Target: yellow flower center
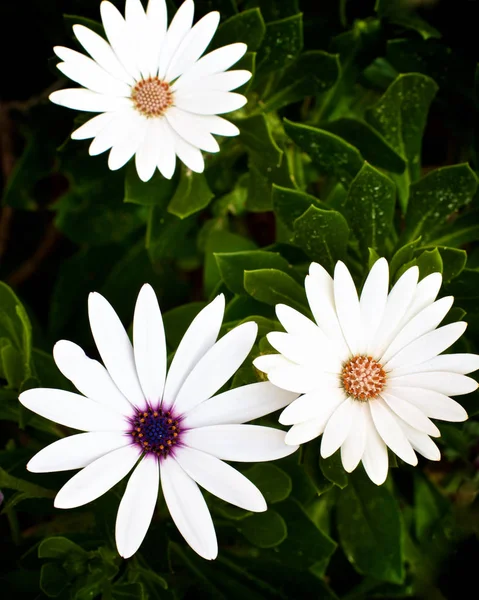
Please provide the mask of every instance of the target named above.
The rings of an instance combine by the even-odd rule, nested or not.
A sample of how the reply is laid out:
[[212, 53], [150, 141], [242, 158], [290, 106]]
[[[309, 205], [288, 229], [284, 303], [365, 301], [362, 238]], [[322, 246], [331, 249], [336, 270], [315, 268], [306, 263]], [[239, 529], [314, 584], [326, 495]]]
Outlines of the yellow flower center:
[[365, 402], [377, 398], [384, 388], [386, 381], [386, 375], [381, 364], [371, 357], [365, 356], [355, 356], [344, 365], [341, 375], [342, 384], [346, 393], [351, 397], [356, 400]]
[[159, 79], [158, 77], [149, 77], [138, 82], [134, 87], [131, 95], [135, 108], [143, 115], [149, 118], [162, 116], [165, 112], [173, 103], [173, 94], [168, 83]]

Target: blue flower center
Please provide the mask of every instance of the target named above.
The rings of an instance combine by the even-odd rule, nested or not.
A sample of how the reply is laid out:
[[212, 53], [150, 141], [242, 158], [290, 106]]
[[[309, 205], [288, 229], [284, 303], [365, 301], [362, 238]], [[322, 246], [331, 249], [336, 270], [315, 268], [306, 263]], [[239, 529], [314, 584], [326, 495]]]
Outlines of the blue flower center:
[[179, 419], [174, 417], [170, 410], [166, 411], [160, 408], [155, 410], [149, 408], [144, 411], [137, 410], [135, 416], [130, 419], [132, 428], [130, 434], [135, 444], [141, 447], [144, 452], [153, 454], [159, 457], [166, 458], [170, 453], [179, 440], [180, 434]]

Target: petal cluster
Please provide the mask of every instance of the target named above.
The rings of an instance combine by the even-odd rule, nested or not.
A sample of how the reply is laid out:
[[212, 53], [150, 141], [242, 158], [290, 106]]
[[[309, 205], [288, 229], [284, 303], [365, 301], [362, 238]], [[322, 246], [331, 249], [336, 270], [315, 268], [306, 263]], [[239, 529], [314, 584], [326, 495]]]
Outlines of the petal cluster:
[[248, 81], [252, 74], [244, 70], [227, 71], [246, 52], [246, 45], [241, 43], [230, 44], [202, 56], [215, 34], [220, 19], [218, 11], [209, 13], [193, 26], [194, 0], [185, 0], [167, 28], [167, 10], [165, 0], [149, 0], [146, 12], [139, 0], [126, 0], [125, 17], [107, 0], [99, 6], [107, 40], [82, 25], [75, 25], [73, 29], [76, 37], [89, 56], [64, 47], [55, 47], [55, 53], [63, 61], [56, 66], [68, 77], [84, 87], [54, 91], [49, 98], [55, 103], [69, 108], [100, 114], [89, 120], [72, 134], [73, 139], [93, 139], [89, 149], [91, 156], [110, 150], [108, 164], [111, 170], [119, 169], [134, 156], [139, 177], [145, 181], [149, 180], [157, 167], [164, 177], [171, 178], [175, 170], [177, 156], [192, 171], [203, 172], [204, 161], [201, 151], [218, 152], [219, 146], [213, 135], [234, 136], [239, 133], [238, 128], [218, 115], [239, 109], [247, 102], [245, 97], [232, 91]]
[[[470, 393], [479, 387], [476, 381], [465, 375], [479, 368], [479, 356], [472, 354], [441, 354], [463, 334], [467, 324], [459, 322], [438, 327], [452, 306], [453, 297], [446, 297], [436, 300], [443, 278], [436, 272], [418, 282], [418, 267], [409, 268], [389, 291], [389, 269], [386, 259], [380, 259], [373, 265], [359, 297], [347, 266], [337, 262], [333, 278], [318, 264], [312, 263], [304, 285], [315, 322], [284, 304], [276, 307], [277, 315], [286, 332], [273, 332], [268, 335], [268, 341], [280, 354], [259, 356], [254, 363], [277, 386], [302, 395], [282, 411], [280, 423], [292, 426], [286, 437], [286, 443], [301, 444], [322, 434], [321, 455], [327, 458], [340, 448], [343, 467], [351, 473], [361, 461], [371, 480], [379, 485], [385, 481], [388, 471], [388, 447], [408, 464], [417, 465], [416, 452], [431, 460], [440, 460], [440, 451], [430, 437], [441, 435], [431, 418], [448, 421], [462, 421], [468, 418], [465, 409], [450, 397]], [[351, 376], [357, 378], [357, 387], [349, 385]], [[352, 389], [362, 391], [354, 396]]]
[[[217, 540], [211, 516], [198, 485], [222, 499], [250, 511], [265, 511], [266, 504], [262, 494], [245, 476], [223, 461], [254, 462], [278, 459], [291, 454], [297, 447], [284, 444], [285, 433], [277, 429], [245, 423], [286, 406], [298, 395], [278, 388], [267, 382], [247, 385], [215, 395], [244, 361], [251, 349], [257, 334], [257, 325], [251, 322], [240, 325], [217, 340], [224, 314], [224, 296], [219, 296], [199, 313], [188, 328], [167, 371], [167, 350], [162, 317], [154, 291], [146, 284], [138, 295], [133, 324], [133, 345], [115, 312], [107, 300], [97, 293], [91, 294], [89, 300], [89, 316], [92, 333], [103, 364], [87, 357], [80, 347], [69, 341], [59, 341], [54, 348], [54, 358], [59, 369], [77, 388], [78, 394], [56, 389], [32, 389], [20, 394], [20, 403], [43, 417], [84, 432], [61, 439], [43, 449], [31, 459], [27, 467], [34, 472], [48, 472], [81, 469], [60, 490], [55, 499], [55, 507], [72, 508], [91, 502], [106, 492], [132, 471], [119, 507], [116, 524], [116, 540], [119, 553], [125, 558], [134, 554], [144, 539], [153, 515], [160, 485], [170, 513], [180, 532], [193, 549], [204, 558], [213, 559], [217, 554]], [[154, 413], [163, 415], [165, 411], [180, 423], [178, 441], [160, 457], [142, 447], [132, 433], [132, 420]]]

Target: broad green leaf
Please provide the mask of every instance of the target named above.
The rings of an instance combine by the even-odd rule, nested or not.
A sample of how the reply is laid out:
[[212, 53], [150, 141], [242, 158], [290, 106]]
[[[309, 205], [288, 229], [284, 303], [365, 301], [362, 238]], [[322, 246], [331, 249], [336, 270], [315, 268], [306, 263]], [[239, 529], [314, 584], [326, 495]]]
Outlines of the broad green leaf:
[[443, 283], [447, 283], [459, 275], [466, 266], [467, 258], [467, 252], [464, 250], [442, 246], [436, 246], [441, 256], [443, 264]]
[[208, 237], [205, 245], [204, 282], [204, 288], [206, 296], [209, 297], [222, 278], [215, 256], [216, 253], [229, 253], [233, 252], [254, 250], [256, 246], [252, 240], [231, 232], [222, 230], [213, 230]]
[[165, 329], [167, 345], [171, 348], [177, 348], [182, 338], [192, 321], [205, 306], [205, 302], [193, 302], [171, 309], [163, 314], [163, 321]]
[[404, 580], [404, 571], [402, 553], [401, 528], [399, 508], [395, 498], [385, 485], [377, 486], [371, 482], [364, 472], [358, 469], [349, 476], [349, 485], [340, 492], [337, 507], [337, 524], [339, 536], [344, 552], [352, 564], [360, 573], [371, 576], [379, 580], [399, 584]]
[[318, 495], [322, 495], [332, 489], [333, 483], [330, 479], [326, 477], [323, 471], [320, 467], [320, 447], [321, 439], [316, 438], [302, 446], [302, 467], [307, 475], [311, 484]]
[[219, 48], [234, 43], [241, 42], [247, 44], [249, 51], [255, 51], [260, 47], [264, 37], [266, 29], [264, 21], [261, 12], [258, 8], [251, 8], [232, 16], [221, 24], [216, 33], [208, 50]]
[[284, 520], [276, 511], [270, 509], [266, 512], [253, 514], [238, 522], [237, 529], [247, 538], [250, 543], [261, 548], [272, 548], [277, 546], [284, 542], [287, 536], [288, 532], [286, 524]]
[[348, 186], [360, 170], [364, 161], [359, 151], [343, 139], [329, 132], [310, 126], [291, 122], [285, 118], [284, 123], [285, 132], [298, 146], [310, 156], [321, 174], [336, 177], [343, 185]]
[[247, 251], [230, 253], [215, 253], [217, 263], [222, 279], [230, 290], [237, 294], [245, 294], [244, 283], [244, 274], [245, 270], [250, 270], [272, 268], [287, 272], [291, 270], [291, 268], [287, 261], [278, 253], [262, 251], [262, 250]]
[[259, 6], [266, 21], [272, 21], [295, 15], [299, 12], [299, 0], [287, 0], [286, 2], [283, 0], [253, 0], [254, 4]]
[[261, 170], [256, 166], [257, 164], [253, 156], [251, 156], [248, 162], [249, 171], [246, 207], [250, 212], [264, 212], [272, 210], [272, 185], [277, 185], [288, 188], [293, 186], [292, 179], [288, 168], [288, 164], [286, 160], [282, 160], [278, 167], [271, 166], [265, 168], [265, 165], [261, 165]]
[[266, 75], [284, 69], [296, 59], [303, 46], [303, 31], [302, 14], [299, 13], [286, 18], [266, 23], [266, 29], [264, 39], [258, 54], [258, 60], [256, 72], [257, 76]]
[[414, 256], [416, 248], [417, 248], [421, 240], [420, 236], [419, 238], [400, 247], [395, 253], [390, 261], [389, 267], [390, 275], [390, 279], [392, 282], [393, 277], [401, 266], [412, 260]]
[[56, 492], [22, 479], [13, 476], [0, 467], [0, 489], [11, 489], [23, 493], [25, 498], [52, 498], [55, 496]]
[[183, 169], [181, 173], [179, 184], [168, 206], [168, 212], [182, 219], [184, 219], [208, 206], [214, 195], [209, 187], [206, 179], [204, 173], [195, 173], [187, 169]]
[[347, 142], [358, 149], [364, 159], [379, 168], [395, 173], [403, 173], [405, 169], [406, 165], [405, 161], [377, 131], [366, 122], [350, 118], [343, 118], [323, 124], [323, 129], [332, 133], [342, 138]]
[[[150, 209], [147, 226], [145, 245], [151, 260], [154, 264], [160, 264], [164, 259], [173, 258], [181, 258], [189, 256], [196, 253], [196, 240], [191, 233], [194, 228], [196, 223], [194, 217], [190, 218], [182, 219], [167, 212], [163, 206], [152, 206]], [[177, 242], [181, 239], [181, 243]]]
[[248, 294], [257, 300], [273, 306], [279, 303], [284, 303], [302, 312], [304, 312], [308, 306], [304, 289], [290, 276], [283, 272], [276, 269], [261, 269], [257, 270], [245, 271], [244, 276], [244, 287]]
[[437, 525], [450, 510], [451, 506], [447, 500], [432, 483], [428, 480], [424, 474], [420, 472], [414, 474], [414, 500], [415, 532], [417, 540], [421, 542], [426, 541], [431, 538]]
[[337, 260], [344, 259], [349, 237], [349, 229], [347, 221], [339, 212], [332, 210], [324, 210], [311, 206], [306, 212], [294, 221], [294, 242], [313, 260], [318, 262], [332, 273]]
[[440, 32], [415, 12], [413, 3], [408, 3], [403, 0], [376, 0], [375, 9], [379, 16], [386, 19], [392, 23], [415, 31], [421, 35], [425, 40], [431, 38], [437, 38], [441, 37]]
[[43, 540], [38, 547], [38, 558], [63, 558], [70, 554], [75, 554], [86, 559], [88, 557], [88, 553], [81, 547], [67, 538], [60, 536], [55, 536]]
[[438, 89], [436, 83], [431, 79], [423, 75], [413, 73], [398, 76], [396, 80], [391, 84], [377, 104], [366, 112], [366, 119], [384, 138], [390, 145], [406, 162], [407, 167], [405, 173], [394, 177], [398, 187], [398, 193], [401, 207], [404, 213], [408, 205], [409, 195], [409, 184], [419, 179], [421, 166], [420, 161], [421, 156], [422, 138], [430, 105]]
[[258, 114], [239, 121], [240, 133], [240, 139], [250, 154], [255, 165], [262, 170], [271, 169], [280, 165], [283, 157], [283, 152], [276, 143], [271, 133], [267, 119], [264, 114]]
[[455, 297], [456, 300], [461, 299], [474, 299], [479, 298], [479, 270], [477, 269], [464, 268], [460, 274], [448, 285], [447, 292]]
[[368, 248], [373, 248], [380, 254], [384, 254], [385, 244], [393, 225], [395, 202], [395, 186], [392, 181], [366, 162], [351, 184], [344, 207], [347, 220], [352, 232], [358, 240], [364, 257], [368, 252]]
[[375, 263], [380, 257], [378, 253], [372, 248], [368, 248], [368, 270], [371, 270], [372, 267]]
[[292, 490], [292, 482], [290, 476], [284, 471], [275, 465], [270, 463], [259, 463], [243, 472], [259, 489], [263, 494], [268, 504], [284, 501], [289, 496]]
[[398, 278], [411, 267], [416, 266], [419, 268], [419, 280], [421, 280], [432, 273], [436, 272], [443, 273], [443, 261], [438, 249], [435, 248], [430, 250], [425, 250], [421, 252], [411, 261], [403, 265], [396, 273], [396, 278]]
[[433, 238], [430, 240], [430, 244], [436, 246], [462, 247], [466, 244], [479, 240], [479, 229], [478, 214], [476, 210], [471, 211], [467, 210], [456, 219], [452, 221], [448, 219], [443, 227], [435, 230]]
[[168, 180], [161, 175], [157, 170], [151, 179], [147, 182], [142, 181], [137, 174], [135, 163], [132, 161], [126, 166], [124, 202], [148, 206], [156, 206], [154, 205], [165, 206], [172, 199], [178, 186], [180, 168], [177, 170], [174, 177]]
[[277, 110], [287, 105], [298, 101], [308, 96], [315, 96], [325, 91], [334, 85], [339, 75], [339, 65], [337, 56], [318, 50], [305, 52], [287, 69], [276, 86], [276, 91], [266, 101], [263, 107], [265, 111]]
[[[273, 184], [272, 195], [273, 208], [276, 214], [281, 220], [286, 225], [292, 230], [296, 219], [302, 215], [313, 205], [320, 207], [320, 201], [315, 197], [295, 189], [284, 188]], [[322, 208], [327, 208], [323, 204]]]
[[348, 485], [348, 475], [342, 465], [340, 451], [337, 451], [330, 457], [326, 459], [322, 458], [319, 454], [319, 463], [321, 471], [326, 478], [337, 486], [342, 489]]
[[57, 597], [69, 586], [70, 578], [62, 567], [55, 563], [49, 563], [42, 565], [40, 575], [40, 588], [47, 597]]
[[420, 234], [425, 242], [434, 237], [434, 230], [443, 225], [450, 215], [462, 207], [470, 203], [477, 189], [478, 183], [476, 175], [467, 164], [460, 164], [437, 169], [429, 173], [411, 186], [409, 207], [406, 216], [406, 226], [403, 238], [408, 241], [417, 238]]

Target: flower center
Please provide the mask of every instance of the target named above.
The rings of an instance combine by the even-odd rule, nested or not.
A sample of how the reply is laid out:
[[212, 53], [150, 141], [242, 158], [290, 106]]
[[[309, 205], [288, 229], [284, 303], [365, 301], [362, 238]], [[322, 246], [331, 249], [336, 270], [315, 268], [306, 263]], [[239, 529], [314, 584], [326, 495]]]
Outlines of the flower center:
[[173, 415], [171, 411], [165, 411], [160, 408], [156, 410], [149, 408], [144, 411], [137, 410], [135, 415], [130, 420], [132, 429], [129, 432], [135, 444], [141, 447], [141, 449], [147, 453], [151, 453], [159, 457], [165, 458], [170, 454], [174, 447], [179, 441], [181, 431], [179, 425], [180, 420]]
[[168, 83], [159, 79], [158, 77], [149, 77], [138, 82], [133, 88], [131, 97], [135, 107], [140, 113], [149, 118], [154, 117], [158, 117], [164, 114], [167, 109], [173, 104], [173, 94]]
[[356, 400], [363, 401], [367, 401], [377, 398], [385, 386], [386, 380], [386, 375], [381, 364], [370, 357], [364, 356], [355, 356], [344, 365], [341, 375], [342, 384], [347, 394]]

